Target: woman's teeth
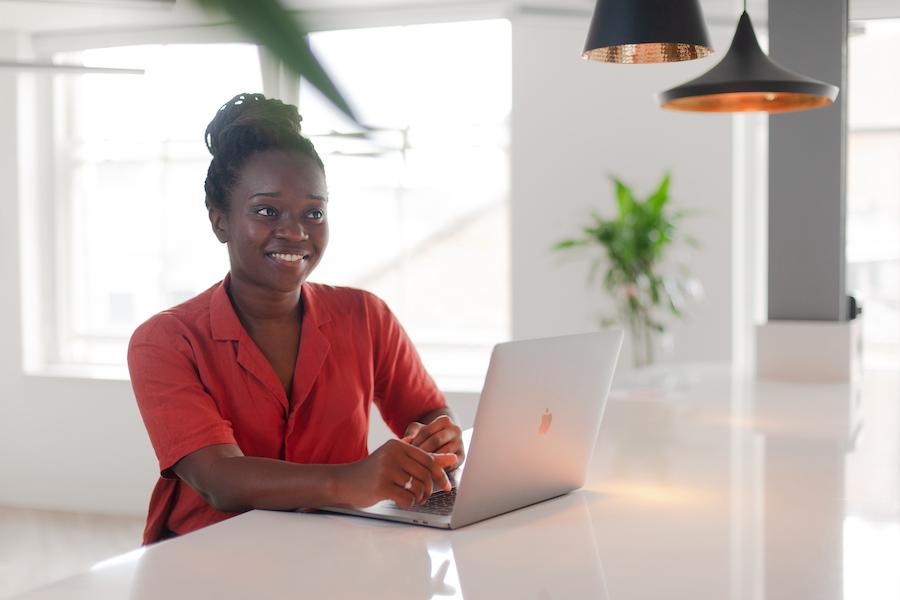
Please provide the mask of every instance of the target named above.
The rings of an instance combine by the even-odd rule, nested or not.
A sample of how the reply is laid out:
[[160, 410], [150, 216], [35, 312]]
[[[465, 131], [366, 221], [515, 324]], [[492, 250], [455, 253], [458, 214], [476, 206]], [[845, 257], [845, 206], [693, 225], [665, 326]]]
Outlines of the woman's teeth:
[[304, 259], [306, 257], [303, 255], [293, 254], [273, 253], [272, 256], [280, 260], [287, 262], [296, 262]]

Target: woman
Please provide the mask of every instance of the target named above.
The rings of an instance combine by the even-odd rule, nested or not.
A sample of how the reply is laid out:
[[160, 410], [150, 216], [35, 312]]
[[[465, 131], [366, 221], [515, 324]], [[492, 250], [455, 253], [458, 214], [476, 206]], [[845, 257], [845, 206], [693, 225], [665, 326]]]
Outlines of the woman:
[[[206, 142], [212, 156], [205, 185], [206, 203], [213, 232], [228, 249], [231, 270], [224, 280], [194, 298], [154, 316], [136, 330], [129, 345], [128, 362], [137, 403], [160, 464], [161, 475], [152, 493], [144, 544], [189, 532], [253, 508], [288, 510], [332, 505], [367, 506], [386, 498], [405, 506], [423, 502], [432, 492], [433, 481], [449, 490], [445, 469], [453, 469], [464, 459], [460, 428], [399, 323], [382, 301], [368, 292], [305, 282], [322, 257], [328, 242], [328, 196], [323, 164], [310, 141], [301, 135], [297, 108], [257, 94], [240, 94], [223, 106], [206, 129]], [[367, 449], [369, 409], [373, 402], [397, 436], [369, 455]]]

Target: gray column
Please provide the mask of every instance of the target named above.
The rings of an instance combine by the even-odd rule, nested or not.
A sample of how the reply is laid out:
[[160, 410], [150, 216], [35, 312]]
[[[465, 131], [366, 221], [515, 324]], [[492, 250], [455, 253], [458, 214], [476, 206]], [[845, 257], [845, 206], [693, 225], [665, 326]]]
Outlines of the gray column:
[[769, 229], [768, 252], [768, 320], [811, 320], [834, 321], [847, 319], [845, 279], [845, 194], [847, 0], [770, 0], [768, 16], [770, 56], [784, 67], [839, 86], [840, 93], [835, 105], [816, 110], [771, 116], [769, 126]]

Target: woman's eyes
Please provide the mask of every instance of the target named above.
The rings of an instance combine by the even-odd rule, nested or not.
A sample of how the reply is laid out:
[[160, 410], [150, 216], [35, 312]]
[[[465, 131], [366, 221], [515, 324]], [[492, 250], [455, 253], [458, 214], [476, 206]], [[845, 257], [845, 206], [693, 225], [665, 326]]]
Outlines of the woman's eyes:
[[[259, 207], [254, 210], [254, 214], [265, 217], [273, 217], [278, 216], [278, 212], [274, 209], [270, 207]], [[325, 211], [321, 209], [315, 209], [308, 212], [306, 215], [317, 221], [323, 221], [325, 218]]]

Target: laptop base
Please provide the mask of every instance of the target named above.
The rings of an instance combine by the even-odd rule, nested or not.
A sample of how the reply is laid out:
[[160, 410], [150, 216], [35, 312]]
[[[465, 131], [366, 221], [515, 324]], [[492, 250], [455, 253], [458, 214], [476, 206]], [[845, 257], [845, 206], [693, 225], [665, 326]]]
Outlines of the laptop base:
[[388, 506], [389, 502], [384, 501], [364, 509], [331, 507], [320, 509], [320, 511], [372, 518], [443, 529], [451, 529], [451, 515], [436, 515], [393, 509]]

